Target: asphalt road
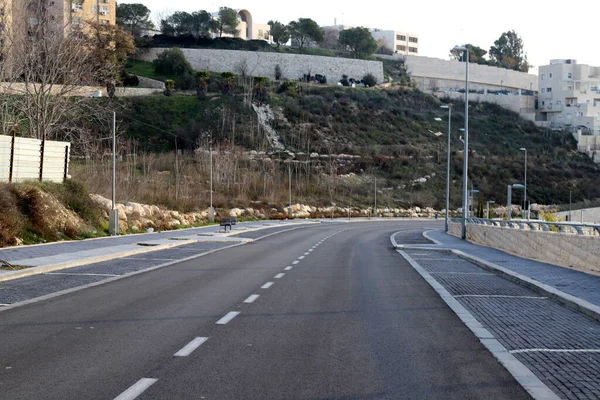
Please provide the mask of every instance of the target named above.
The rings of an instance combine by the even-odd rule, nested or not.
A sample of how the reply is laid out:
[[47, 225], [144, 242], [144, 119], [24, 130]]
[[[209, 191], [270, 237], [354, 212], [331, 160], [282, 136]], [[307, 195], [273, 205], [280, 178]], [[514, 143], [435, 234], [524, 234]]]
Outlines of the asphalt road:
[[282, 233], [251, 244], [222, 251], [204, 257], [0, 313], [0, 399], [134, 399], [144, 399], [513, 399], [528, 398], [526, 393], [477, 340], [430, 287], [390, 246], [389, 234], [404, 229], [406, 241], [418, 241], [424, 226], [438, 228], [441, 223], [415, 222], [349, 224], [332, 223]]

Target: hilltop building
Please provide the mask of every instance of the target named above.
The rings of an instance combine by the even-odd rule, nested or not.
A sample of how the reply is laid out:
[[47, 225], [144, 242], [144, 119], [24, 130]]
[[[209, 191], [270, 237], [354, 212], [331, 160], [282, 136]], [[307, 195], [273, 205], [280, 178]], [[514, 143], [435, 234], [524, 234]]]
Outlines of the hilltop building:
[[418, 35], [409, 33], [390, 30], [370, 29], [371, 34], [376, 41], [383, 41], [386, 47], [397, 54], [410, 55], [419, 55], [419, 40]]

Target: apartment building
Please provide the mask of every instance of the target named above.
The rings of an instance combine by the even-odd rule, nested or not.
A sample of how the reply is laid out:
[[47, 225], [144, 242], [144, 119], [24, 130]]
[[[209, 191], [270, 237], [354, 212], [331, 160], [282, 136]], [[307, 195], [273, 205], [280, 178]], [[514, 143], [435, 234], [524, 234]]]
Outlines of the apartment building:
[[404, 32], [389, 30], [371, 29], [371, 34], [376, 41], [382, 40], [385, 44], [385, 46], [392, 50], [397, 54], [408, 55], [419, 55], [419, 39], [417, 35]]
[[116, 21], [116, 0], [70, 0], [65, 3], [69, 7], [65, 11], [64, 20], [62, 21], [66, 26], [69, 22], [74, 25], [81, 25], [86, 21], [95, 22], [105, 24], [115, 25]]
[[550, 61], [550, 65], [539, 67], [539, 87], [538, 110], [542, 120], [547, 122], [553, 128], [570, 130], [575, 133], [579, 131], [585, 135], [600, 135], [600, 68], [583, 64], [579, 64], [573, 59], [559, 59]]

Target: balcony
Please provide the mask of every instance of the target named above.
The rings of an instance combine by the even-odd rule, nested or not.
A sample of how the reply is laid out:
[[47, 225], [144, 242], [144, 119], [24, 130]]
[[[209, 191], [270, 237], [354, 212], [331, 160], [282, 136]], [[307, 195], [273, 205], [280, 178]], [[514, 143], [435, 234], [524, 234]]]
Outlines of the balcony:
[[542, 112], [551, 113], [558, 112], [562, 112], [563, 110], [563, 105], [551, 104], [547, 104], [545, 105], [541, 105], [539, 106], [539, 110]]

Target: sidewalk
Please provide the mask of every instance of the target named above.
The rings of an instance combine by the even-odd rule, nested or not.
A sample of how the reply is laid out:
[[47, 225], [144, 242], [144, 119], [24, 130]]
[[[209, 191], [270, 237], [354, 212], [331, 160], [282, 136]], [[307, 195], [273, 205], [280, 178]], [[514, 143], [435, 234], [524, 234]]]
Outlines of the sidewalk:
[[426, 237], [438, 241], [440, 245], [452, 249], [458, 250], [523, 276], [528, 277], [538, 282], [549, 286], [554, 289], [588, 302], [600, 308], [600, 277], [541, 262], [521, 258], [493, 248], [478, 245], [459, 239], [440, 230], [426, 232]]
[[218, 225], [161, 232], [118, 236], [84, 240], [59, 242], [37, 245], [12, 247], [0, 249], [0, 258], [16, 266], [25, 266], [32, 267], [18, 271], [6, 270], [0, 270], [0, 281], [8, 280], [97, 262], [176, 247], [195, 242], [224, 242], [240, 243], [252, 240], [231, 235], [252, 231], [273, 228], [283, 228], [316, 223], [312, 220], [304, 220], [298, 221], [265, 221], [240, 223], [226, 234]]

